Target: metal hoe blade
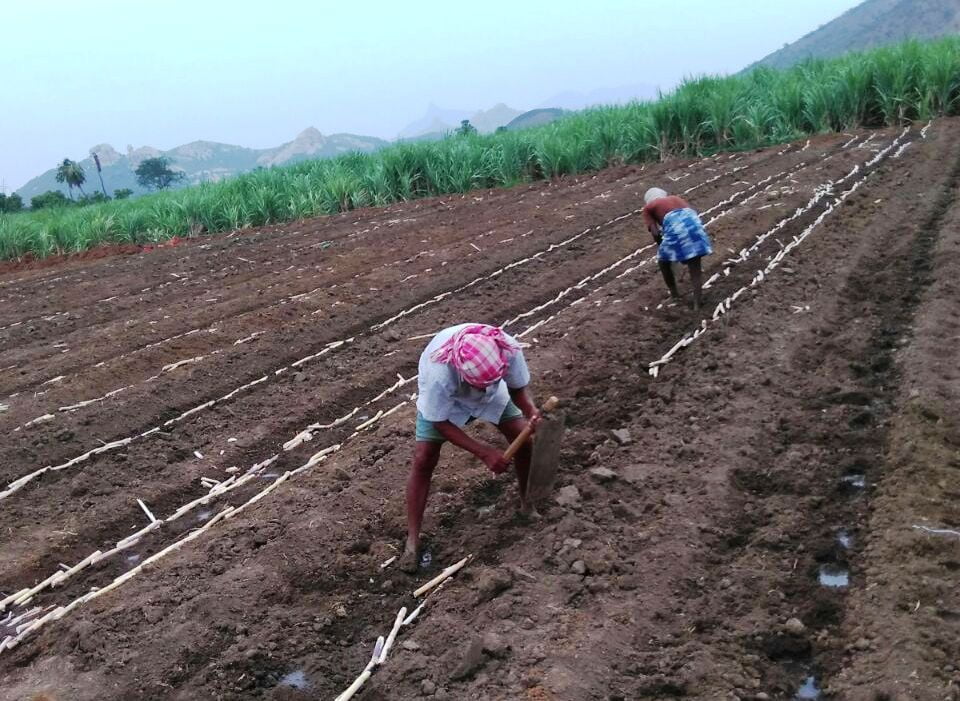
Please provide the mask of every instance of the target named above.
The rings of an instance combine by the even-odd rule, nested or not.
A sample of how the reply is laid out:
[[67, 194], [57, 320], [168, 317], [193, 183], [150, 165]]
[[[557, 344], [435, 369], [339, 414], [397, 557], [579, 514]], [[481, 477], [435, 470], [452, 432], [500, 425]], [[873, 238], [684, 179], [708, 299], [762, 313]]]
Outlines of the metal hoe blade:
[[564, 429], [563, 414], [558, 412], [543, 418], [534, 435], [531, 464], [528, 480], [528, 498], [534, 503], [542, 500], [550, 493], [556, 480], [560, 451]]

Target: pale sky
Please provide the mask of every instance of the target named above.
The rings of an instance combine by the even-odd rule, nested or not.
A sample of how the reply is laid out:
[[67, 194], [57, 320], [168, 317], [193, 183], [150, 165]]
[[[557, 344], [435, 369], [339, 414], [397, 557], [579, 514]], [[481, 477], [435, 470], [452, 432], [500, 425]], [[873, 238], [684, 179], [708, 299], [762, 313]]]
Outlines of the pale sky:
[[393, 139], [405, 125], [423, 115], [430, 101], [447, 108], [476, 110], [501, 102], [526, 110], [565, 90], [581, 92], [644, 83], [670, 88], [688, 74], [735, 72], [856, 5], [862, 0], [589, 0], [489, 0], [485, 2], [276, 0], [165, 0], [157, 3], [134, 0], [24, 0], [4, 4], [0, 17], [0, 63], [3, 77], [0, 95], [0, 185], [10, 192], [66, 157], [81, 160], [92, 146], [106, 141], [123, 153], [128, 144], [166, 149], [201, 138], [263, 149], [283, 143], [310, 125], [325, 133], [349, 132]]

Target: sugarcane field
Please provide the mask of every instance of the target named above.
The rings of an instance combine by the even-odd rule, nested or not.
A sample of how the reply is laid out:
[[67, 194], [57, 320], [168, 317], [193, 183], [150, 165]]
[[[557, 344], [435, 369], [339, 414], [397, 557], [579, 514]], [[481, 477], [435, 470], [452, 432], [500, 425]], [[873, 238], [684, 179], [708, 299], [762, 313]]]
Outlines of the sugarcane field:
[[633, 0], [564, 3], [201, 2], [93, 3], [13, 3], [0, 14], [6, 107], [0, 117], [0, 701], [960, 701], [960, 4], [955, 0], [678, 1], [666, 7]]
[[[264, 698], [363, 698], [790, 698], [800, 685], [821, 683], [843, 699], [860, 686], [898, 698], [957, 698], [946, 666], [958, 653], [957, 439], [960, 120], [943, 119], [913, 126], [821, 136], [773, 148], [605, 170], [500, 190], [479, 190], [196, 239], [139, 252], [118, 252], [11, 270], [0, 276], [2, 384], [0, 695], [7, 699]], [[560, 397], [565, 427], [556, 482], [533, 525], [515, 512], [516, 484], [449, 446], [434, 477], [417, 574], [397, 570], [405, 533], [403, 490], [413, 444], [418, 362], [427, 338], [461, 319], [501, 327], [523, 346], [535, 398]], [[661, 183], [696, 204], [716, 251], [703, 262], [703, 307], [694, 313], [680, 270], [681, 299], [669, 298], [640, 218], [644, 191]]]

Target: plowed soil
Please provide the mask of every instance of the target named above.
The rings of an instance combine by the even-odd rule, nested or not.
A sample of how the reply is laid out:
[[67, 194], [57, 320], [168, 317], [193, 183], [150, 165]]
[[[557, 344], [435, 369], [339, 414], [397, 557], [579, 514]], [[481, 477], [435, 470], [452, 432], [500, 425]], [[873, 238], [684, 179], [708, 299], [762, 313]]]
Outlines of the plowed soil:
[[[0, 283], [0, 598], [28, 589], [150, 525], [138, 499], [162, 522], [131, 545], [0, 611], [0, 698], [13, 700], [192, 699], [333, 699], [363, 671], [378, 636], [387, 635], [400, 607], [417, 607], [412, 590], [464, 556], [472, 559], [426, 603], [355, 699], [793, 699], [960, 699], [960, 120], [907, 129], [828, 136], [779, 148], [643, 167], [621, 167], [578, 178], [413, 202], [134, 252], [124, 251], [4, 270]], [[536, 397], [561, 396], [566, 427], [558, 485], [532, 526], [516, 517], [514, 480], [492, 477], [478, 461], [448, 445], [435, 476], [425, 529], [431, 562], [414, 578], [387, 564], [404, 540], [404, 483], [412, 450], [416, 361], [431, 332], [466, 320], [504, 325], [526, 343]], [[653, 184], [684, 194], [703, 215], [717, 252], [705, 260], [706, 309], [669, 302], [637, 210]], [[184, 510], [209, 491], [217, 479], [227, 491]], [[649, 367], [684, 339], [691, 340], [651, 373]]]

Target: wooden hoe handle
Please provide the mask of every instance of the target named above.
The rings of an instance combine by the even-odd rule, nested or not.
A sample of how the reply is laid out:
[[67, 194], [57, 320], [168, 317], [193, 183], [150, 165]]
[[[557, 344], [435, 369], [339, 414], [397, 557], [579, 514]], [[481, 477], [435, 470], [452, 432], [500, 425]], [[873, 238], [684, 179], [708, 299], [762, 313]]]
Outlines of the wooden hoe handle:
[[[517, 436], [504, 453], [504, 458], [509, 461], [513, 458], [515, 454], [520, 448], [529, 438], [534, 428], [528, 423], [527, 427]], [[552, 396], [544, 403], [541, 413], [548, 413], [554, 410], [559, 405], [559, 400], [556, 396]]]

